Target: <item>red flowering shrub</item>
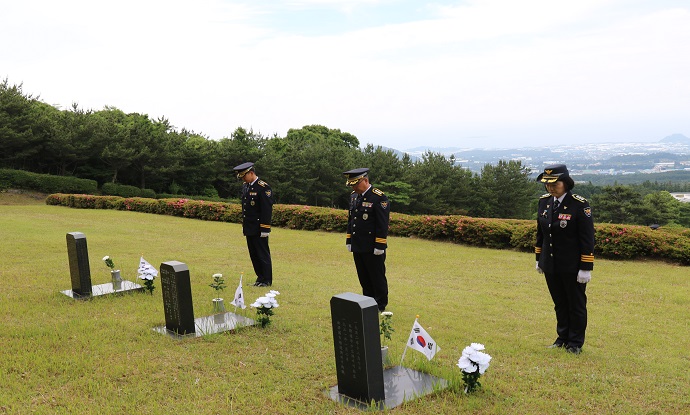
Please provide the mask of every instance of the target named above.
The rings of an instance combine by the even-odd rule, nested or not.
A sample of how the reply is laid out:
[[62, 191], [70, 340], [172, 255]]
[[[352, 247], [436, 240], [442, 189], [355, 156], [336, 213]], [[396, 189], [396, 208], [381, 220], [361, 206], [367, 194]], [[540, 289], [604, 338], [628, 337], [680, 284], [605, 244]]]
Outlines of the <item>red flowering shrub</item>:
[[[536, 236], [536, 220], [514, 220], [475, 218], [463, 216], [413, 215], [391, 213], [389, 225], [389, 236], [416, 237], [500, 249], [516, 249], [533, 253]], [[660, 228], [656, 230], [641, 226], [605, 224], [595, 224], [595, 257], [615, 259], [651, 258], [668, 260], [685, 265], [690, 265], [690, 229]], [[83, 208], [127, 210], [215, 221], [242, 223], [241, 208], [240, 204], [173, 198], [169, 199], [125, 198], [114, 196], [95, 196], [83, 194], [52, 194], [46, 198], [46, 204]], [[297, 205], [274, 205], [272, 226], [293, 229], [345, 232], [347, 228], [347, 210]]]

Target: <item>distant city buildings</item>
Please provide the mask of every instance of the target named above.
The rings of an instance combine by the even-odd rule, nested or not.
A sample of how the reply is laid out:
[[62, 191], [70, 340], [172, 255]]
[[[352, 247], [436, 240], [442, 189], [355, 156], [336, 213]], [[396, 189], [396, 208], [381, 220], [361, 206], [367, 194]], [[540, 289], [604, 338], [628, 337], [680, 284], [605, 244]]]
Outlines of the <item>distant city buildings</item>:
[[[557, 145], [549, 147], [537, 147], [510, 149], [456, 148], [432, 148], [420, 147], [405, 151], [413, 161], [421, 159], [422, 155], [428, 151], [454, 157], [454, 165], [479, 174], [485, 165], [495, 165], [501, 160], [518, 160], [535, 174], [543, 170], [544, 165], [566, 163], [572, 175], [629, 175], [637, 173], [645, 173], [650, 174], [677, 171], [690, 171], [690, 139], [680, 135], [675, 135], [676, 141], [664, 141], [649, 143], [617, 143], [565, 145]], [[403, 152], [396, 151], [400, 156]]]

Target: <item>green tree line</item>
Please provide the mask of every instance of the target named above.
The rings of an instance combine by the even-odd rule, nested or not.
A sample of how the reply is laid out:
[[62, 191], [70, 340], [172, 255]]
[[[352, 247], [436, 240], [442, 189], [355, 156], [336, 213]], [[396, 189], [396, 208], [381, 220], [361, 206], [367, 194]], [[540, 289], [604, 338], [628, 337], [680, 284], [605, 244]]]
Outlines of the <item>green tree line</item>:
[[[531, 171], [519, 161], [503, 160], [494, 165], [486, 164], [479, 174], [470, 172], [452, 158], [430, 151], [414, 162], [407, 154], [399, 158], [393, 151], [369, 144], [362, 148], [357, 137], [349, 133], [319, 125], [311, 125], [289, 130], [285, 136], [268, 136], [239, 127], [228, 136], [215, 140], [195, 132], [174, 127], [167, 118], [151, 119], [146, 114], [126, 113], [112, 106], [97, 111], [81, 109], [74, 103], [70, 109], [63, 110], [42, 102], [39, 98], [23, 92], [22, 85], [11, 85], [6, 79], [0, 83], [0, 168], [18, 169], [38, 173], [93, 179], [101, 186], [106, 183], [115, 183], [153, 190], [158, 194], [171, 194], [234, 198], [240, 194], [241, 183], [232, 174], [232, 167], [247, 161], [255, 162], [258, 175], [271, 183], [278, 203], [347, 208], [350, 190], [344, 183], [342, 172], [357, 167], [369, 167], [372, 183], [388, 194], [395, 212], [417, 214], [459, 214], [477, 217], [530, 219], [536, 217], [536, 201], [545, 189], [529, 178]], [[578, 184], [577, 192], [591, 199], [599, 222], [646, 224], [654, 223], [690, 225], [690, 216], [683, 205], [658, 186], [648, 184], [638, 188], [617, 185], [602, 187]], [[623, 203], [610, 206], [611, 195], [615, 195]]]

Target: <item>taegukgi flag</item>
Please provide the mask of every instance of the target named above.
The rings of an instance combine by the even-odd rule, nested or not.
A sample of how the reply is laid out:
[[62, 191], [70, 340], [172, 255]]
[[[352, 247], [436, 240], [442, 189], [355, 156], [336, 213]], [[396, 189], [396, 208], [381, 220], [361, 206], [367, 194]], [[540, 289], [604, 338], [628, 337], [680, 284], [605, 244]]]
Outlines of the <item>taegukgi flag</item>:
[[427, 359], [430, 360], [434, 357], [435, 353], [440, 350], [440, 348], [433, 339], [418, 322], [416, 318], [407, 343], [407, 346], [420, 352], [426, 355]]
[[241, 274], [239, 285], [236, 290], [234, 298], [231, 304], [242, 309], [246, 308], [244, 301], [242, 282], [242, 276]]

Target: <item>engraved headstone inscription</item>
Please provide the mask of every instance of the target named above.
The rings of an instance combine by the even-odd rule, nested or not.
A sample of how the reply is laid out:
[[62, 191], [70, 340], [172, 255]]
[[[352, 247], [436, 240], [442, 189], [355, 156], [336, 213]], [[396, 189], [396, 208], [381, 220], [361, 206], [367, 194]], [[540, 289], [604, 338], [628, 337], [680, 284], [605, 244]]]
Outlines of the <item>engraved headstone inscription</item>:
[[180, 335], [195, 334], [195, 323], [192, 300], [191, 286], [189, 270], [186, 264], [178, 261], [169, 261], [162, 263], [160, 267], [161, 287], [163, 298], [166, 327], [166, 329]]
[[89, 262], [87, 244], [86, 238], [84, 234], [80, 232], [71, 232], [66, 234], [66, 238], [70, 272], [72, 289], [73, 295], [83, 297], [91, 295], [92, 288]]
[[384, 401], [384, 380], [381, 351], [378, 310], [377, 304], [373, 298], [353, 293], [344, 293], [333, 296], [330, 301], [337, 376], [337, 394], [344, 396], [366, 403]]

